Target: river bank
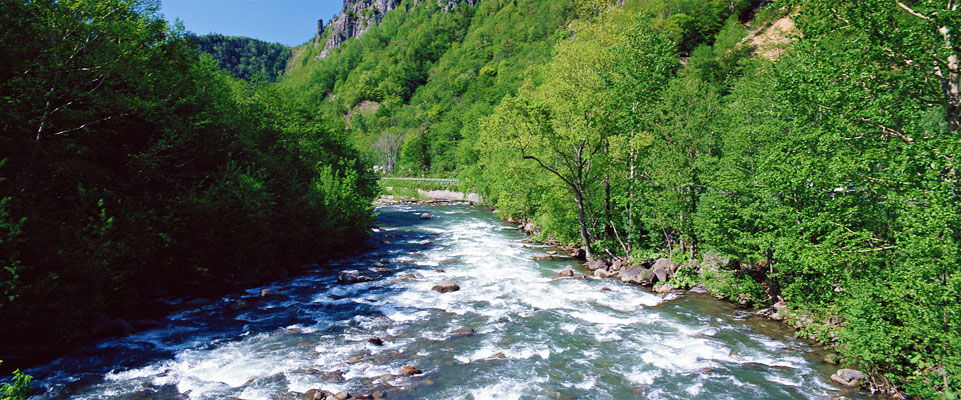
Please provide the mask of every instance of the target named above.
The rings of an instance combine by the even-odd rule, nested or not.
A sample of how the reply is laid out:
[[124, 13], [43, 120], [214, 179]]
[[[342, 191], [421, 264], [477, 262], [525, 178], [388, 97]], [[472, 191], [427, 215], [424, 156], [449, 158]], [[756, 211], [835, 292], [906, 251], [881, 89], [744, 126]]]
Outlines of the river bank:
[[[539, 244], [553, 249], [532, 258], [539, 261], [550, 260], [562, 253], [583, 261], [582, 267], [586, 275], [565, 270], [564, 275], [554, 278], [589, 277], [612, 280], [639, 286], [653, 293], [664, 296], [673, 296], [678, 294], [701, 295], [713, 297], [757, 318], [769, 320], [796, 336], [819, 348], [824, 352], [823, 363], [837, 366], [841, 360], [834, 348], [837, 338], [836, 333], [845, 320], [837, 315], [829, 315], [820, 321], [809, 313], [796, 310], [780, 296], [771, 304], [764, 306], [752, 303], [752, 297], [725, 279], [724, 270], [730, 270], [734, 260], [709, 252], [681, 263], [663, 257], [636, 261], [628, 257], [585, 259], [583, 248], [570, 244], [566, 245], [550, 237], [543, 240], [536, 239], [542, 232], [531, 220], [517, 220], [506, 217], [506, 222], [516, 225], [517, 229], [528, 235], [524, 242]], [[841, 368], [831, 374], [831, 379], [838, 384], [855, 390], [888, 396], [894, 399], [903, 399], [904, 395], [883, 376], [871, 376], [851, 368]]]
[[[26, 372], [36, 375], [47, 391], [37, 399], [58, 398], [184, 397], [192, 399], [317, 399], [319, 393], [359, 398], [413, 399], [628, 398], [680, 399], [693, 397], [824, 398], [840, 395], [858, 398], [858, 394], [832, 384], [819, 350], [791, 337], [783, 328], [706, 295], [668, 295], [672, 301], [622, 282], [594, 279], [551, 279], [560, 272], [579, 265], [563, 253], [542, 262], [532, 258], [551, 249], [522, 242], [526, 236], [481, 207], [464, 205], [398, 205], [381, 207], [373, 237], [380, 247], [308, 272], [169, 315], [159, 328], [104, 342], [81, 353]], [[440, 290], [449, 279], [458, 290]]]

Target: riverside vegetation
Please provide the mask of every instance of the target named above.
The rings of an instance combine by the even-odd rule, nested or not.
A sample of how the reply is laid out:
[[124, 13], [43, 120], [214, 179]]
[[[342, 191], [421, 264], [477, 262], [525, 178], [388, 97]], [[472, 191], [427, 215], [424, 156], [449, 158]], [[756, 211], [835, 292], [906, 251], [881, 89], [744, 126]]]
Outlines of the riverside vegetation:
[[[399, 175], [458, 177], [504, 217], [533, 220], [541, 237], [582, 245], [590, 257], [625, 258], [633, 264], [664, 256], [682, 266], [674, 286], [705, 285], [711, 293], [762, 307], [784, 299], [795, 314], [807, 319], [799, 334], [832, 344], [846, 364], [872, 374], [874, 384], [892, 393], [923, 398], [955, 398], [961, 390], [961, 309], [958, 274], [961, 252], [957, 156], [961, 146], [961, 65], [956, 35], [961, 25], [956, 3], [940, 1], [696, 0], [484, 0], [472, 4], [405, 1], [362, 35], [318, 58], [320, 48], [309, 43], [294, 53], [291, 70], [276, 84], [245, 84], [217, 72], [211, 59], [196, 56], [179, 30], [166, 27], [150, 10], [122, 1], [3, 2], [1, 39], [14, 50], [3, 55], [4, 84], [2, 194], [3, 320], [40, 341], [69, 343], [85, 313], [121, 306], [121, 299], [139, 299], [144, 282], [181, 282], [184, 277], [223, 277], [247, 270], [266, 271], [329, 253], [332, 228], [362, 235], [376, 185], [365, 163], [376, 163]], [[709, 253], [734, 260], [721, 268], [701, 269], [697, 261]]]
[[251, 283], [287, 274], [283, 269], [324, 259], [360, 241], [372, 219], [372, 202], [377, 190], [376, 177], [340, 131], [312, 113], [310, 105], [281, 87], [243, 82], [224, 74], [210, 56], [201, 56], [188, 34], [162, 20], [151, 3], [129, 0], [5, 1], [0, 2], [0, 40], [6, 48], [0, 62], [0, 132], [0, 318], [5, 325], [0, 334], [0, 355], [8, 368], [25, 357], [60, 352], [95, 335], [126, 333], [137, 327], [115, 317], [140, 315], [149, 310], [153, 298], [187, 292], [224, 292], [236, 281]]

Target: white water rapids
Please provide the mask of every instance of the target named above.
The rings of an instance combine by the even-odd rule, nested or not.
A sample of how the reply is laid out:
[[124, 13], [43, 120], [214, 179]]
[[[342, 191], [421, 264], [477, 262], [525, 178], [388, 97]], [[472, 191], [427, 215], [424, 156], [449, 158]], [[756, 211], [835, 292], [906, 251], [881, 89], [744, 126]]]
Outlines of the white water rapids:
[[[264, 288], [253, 288], [246, 293], [252, 306], [235, 312], [229, 307], [241, 296], [232, 296], [168, 316], [164, 327], [109, 341], [27, 372], [38, 375], [47, 392], [37, 398], [113, 399], [158, 398], [215, 399], [287, 399], [313, 388], [361, 395], [378, 392], [388, 399], [826, 399], [839, 394], [857, 398], [828, 381], [831, 368], [819, 362], [820, 355], [812, 347], [786, 336], [773, 323], [754, 321], [750, 314], [706, 296], [670, 295], [669, 301], [640, 288], [611, 280], [585, 279], [551, 280], [554, 274], [577, 263], [565, 257], [544, 263], [531, 260], [546, 249], [524, 247], [522, 234], [481, 208], [463, 205], [440, 206], [393, 206], [381, 208], [374, 240], [390, 242], [368, 253], [267, 287], [274, 293], [265, 299], [252, 299]], [[379, 260], [391, 271], [375, 281], [348, 285], [337, 284], [337, 269], [371, 270]], [[462, 289], [442, 294], [430, 289], [443, 279], [452, 279]], [[407, 364], [423, 371], [422, 375], [404, 376], [399, 372]], [[473, 328], [477, 334], [456, 337], [451, 330]], [[367, 341], [374, 337], [383, 339], [383, 347]], [[407, 273], [417, 277], [398, 282]]]

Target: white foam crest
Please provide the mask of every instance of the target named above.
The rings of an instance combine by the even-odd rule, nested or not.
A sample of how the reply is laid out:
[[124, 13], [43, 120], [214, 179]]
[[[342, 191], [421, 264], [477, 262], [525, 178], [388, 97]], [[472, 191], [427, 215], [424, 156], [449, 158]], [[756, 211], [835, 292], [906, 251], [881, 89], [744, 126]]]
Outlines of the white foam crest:
[[350, 367], [344, 375], [344, 379], [367, 378], [374, 378], [391, 374], [392, 370], [389, 366], [383, 365], [376, 365], [368, 363], [354, 363]]
[[697, 396], [702, 392], [703, 386], [703, 382], [699, 382], [686, 388], [685, 391], [686, 392], [692, 397]]
[[570, 316], [595, 325], [610, 325], [624, 326], [639, 322], [637, 318], [621, 318], [608, 314], [586, 311], [576, 311], [572, 312], [565, 312], [566, 315]]
[[544, 344], [539, 344], [531, 345], [515, 345], [503, 352], [507, 358], [514, 359], [529, 359], [534, 356], [538, 356], [544, 360], [548, 360], [550, 356], [551, 352], [550, 348]]
[[504, 354], [506, 356], [505, 350], [490, 343], [485, 343], [482, 347], [468, 354], [463, 354], [455, 355], [453, 359], [465, 364], [480, 360], [489, 359], [494, 355], [500, 353]]
[[636, 365], [628, 372], [623, 374], [627, 380], [635, 384], [642, 385], [651, 385], [658, 378], [662, 375], [662, 371], [650, 367], [645, 365]]
[[[469, 390], [470, 395], [476, 400], [519, 400], [526, 394], [530, 393], [533, 389], [537, 387], [538, 381], [530, 382], [524, 382], [516, 380], [511, 380], [503, 379], [496, 384], [476, 389]], [[462, 395], [451, 398], [462, 398]]]
[[572, 385], [576, 388], [584, 390], [592, 389], [596, 384], [596, 378], [592, 376], [589, 376], [585, 377], [584, 381]]

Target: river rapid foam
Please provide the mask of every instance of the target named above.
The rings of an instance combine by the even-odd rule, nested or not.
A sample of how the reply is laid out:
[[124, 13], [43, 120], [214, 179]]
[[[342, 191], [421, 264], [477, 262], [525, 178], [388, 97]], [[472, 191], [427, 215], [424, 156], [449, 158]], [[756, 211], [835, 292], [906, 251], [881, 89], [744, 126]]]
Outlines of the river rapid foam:
[[[551, 280], [556, 273], [578, 263], [562, 257], [551, 261], [532, 261], [532, 256], [546, 250], [522, 244], [523, 234], [481, 208], [463, 205], [381, 207], [373, 240], [386, 243], [367, 254], [334, 263], [329, 267], [168, 316], [164, 327], [105, 342], [30, 371], [47, 390], [39, 399], [183, 398], [192, 399], [281, 399], [316, 388], [333, 392], [380, 393], [387, 399], [763, 399], [825, 399], [842, 392], [826, 378], [832, 370], [819, 362], [815, 349], [780, 333], [745, 323], [748, 314], [706, 296], [685, 295], [669, 301], [630, 284], [592, 278]], [[336, 283], [339, 268], [383, 275], [374, 281], [345, 285]], [[454, 280], [462, 289], [442, 294], [430, 289], [443, 279]], [[246, 295], [251, 306], [236, 311], [229, 306]], [[424, 373], [405, 377], [399, 371], [408, 364]], [[265, 288], [271, 289], [270, 297], [253, 299]], [[452, 334], [452, 330], [471, 328], [474, 334]], [[390, 271], [373, 272], [381, 263]]]

